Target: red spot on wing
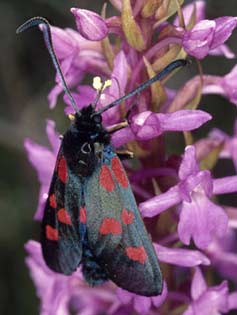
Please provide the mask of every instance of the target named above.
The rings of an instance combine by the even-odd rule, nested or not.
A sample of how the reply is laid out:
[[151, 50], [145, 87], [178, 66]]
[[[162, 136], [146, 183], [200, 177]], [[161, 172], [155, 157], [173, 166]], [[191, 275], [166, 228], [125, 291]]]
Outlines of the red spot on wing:
[[86, 208], [85, 207], [81, 207], [80, 210], [80, 219], [79, 217], [80, 223], [86, 224]]
[[126, 174], [122, 165], [118, 157], [113, 157], [111, 163], [112, 169], [114, 173], [117, 180], [122, 187], [127, 188], [129, 184]]
[[114, 189], [114, 182], [110, 170], [107, 165], [102, 165], [100, 172], [100, 174], [99, 178], [100, 184], [103, 188], [109, 192], [112, 192]]
[[71, 225], [72, 223], [71, 218], [68, 212], [63, 208], [61, 208], [57, 213], [57, 217], [60, 222], [66, 224]]
[[57, 167], [57, 172], [60, 179], [63, 183], [66, 183], [67, 177], [67, 170], [66, 161], [64, 157], [62, 156], [59, 161]]
[[59, 237], [58, 232], [58, 231], [59, 230], [55, 229], [49, 225], [46, 225], [46, 231], [45, 229], [46, 235], [46, 237], [48, 240], [57, 241]]
[[124, 208], [122, 211], [121, 218], [123, 223], [126, 224], [131, 224], [133, 222], [134, 218], [134, 214], [133, 212], [128, 210]]
[[135, 261], [137, 261], [143, 264], [144, 264], [147, 259], [147, 255], [145, 250], [143, 246], [139, 247], [127, 247], [126, 250], [126, 255], [131, 259]]
[[57, 207], [55, 194], [51, 194], [53, 195], [50, 195], [49, 200], [50, 205], [52, 208], [56, 208]]
[[105, 235], [109, 234], [118, 235], [122, 233], [122, 228], [120, 222], [113, 218], [105, 218], [102, 223], [99, 230], [100, 234]]

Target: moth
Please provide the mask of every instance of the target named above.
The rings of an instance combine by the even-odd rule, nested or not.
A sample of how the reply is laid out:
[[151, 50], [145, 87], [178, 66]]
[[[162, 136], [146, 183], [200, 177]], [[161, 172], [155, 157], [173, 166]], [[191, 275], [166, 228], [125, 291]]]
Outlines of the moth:
[[145, 296], [155, 296], [162, 293], [162, 276], [157, 257], [150, 237], [147, 232], [139, 211], [126, 174], [119, 157], [124, 157], [125, 153], [117, 154], [111, 143], [111, 134], [128, 125], [121, 123], [108, 130], [104, 127], [102, 121], [102, 113], [117, 105], [128, 98], [140, 92], [154, 82], [161, 79], [173, 70], [186, 64], [186, 60], [177, 60], [173, 62], [157, 75], [144, 83], [129, 93], [101, 109], [96, 111], [96, 103], [98, 99], [92, 104], [79, 110], [67, 86], [53, 48], [49, 24], [47, 20], [41, 17], [36, 17], [27, 21], [17, 29], [17, 34], [34, 26], [41, 25], [46, 45], [66, 93], [70, 99], [75, 112], [74, 118], [70, 126], [63, 136], [56, 163], [42, 220], [41, 237], [42, 253], [47, 266], [55, 272], [70, 275], [80, 266], [86, 282], [93, 286], [101, 284], [108, 280], [113, 281], [117, 286], [134, 293]]

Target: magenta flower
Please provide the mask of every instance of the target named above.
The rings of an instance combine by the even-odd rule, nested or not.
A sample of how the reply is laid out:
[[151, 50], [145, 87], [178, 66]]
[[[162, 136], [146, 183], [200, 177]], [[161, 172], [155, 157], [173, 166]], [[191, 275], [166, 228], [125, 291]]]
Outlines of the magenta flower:
[[215, 237], [220, 237], [226, 234], [228, 220], [227, 216], [222, 208], [211, 201], [210, 198], [213, 194], [222, 194], [237, 191], [237, 176], [223, 178], [221, 179], [212, 179], [209, 171], [200, 171], [195, 155], [195, 148], [191, 146], [186, 147], [183, 159], [179, 169], [179, 183], [175, 186], [171, 188], [166, 192], [145, 202], [140, 204], [140, 209], [144, 217], [152, 217], [177, 204], [181, 204], [180, 213], [180, 219], [178, 225], [178, 231], [180, 239], [184, 244], [188, 245], [192, 237], [197, 247], [202, 248], [206, 248]]
[[227, 282], [223, 281], [219, 286], [208, 287], [199, 268], [196, 268], [195, 273], [193, 277], [191, 288], [191, 293], [192, 301], [190, 305], [187, 310], [182, 315], [197, 315], [195, 314], [211, 315], [226, 314], [229, 310], [237, 308], [237, 302], [232, 300], [234, 296], [236, 296], [236, 292], [235, 295], [231, 294], [228, 293], [228, 289]]
[[202, 59], [209, 54], [208, 53], [222, 45], [231, 35], [233, 30], [236, 26], [236, 18], [227, 16], [225, 17], [218, 18], [214, 20], [202, 20], [197, 23], [191, 30], [185, 32], [182, 44], [187, 53], [199, 59]]
[[186, 131], [195, 129], [199, 127], [206, 122], [212, 118], [208, 113], [198, 110], [182, 110], [171, 114], [153, 113], [149, 111], [145, 111], [137, 115], [133, 116], [130, 126], [115, 133], [113, 137], [113, 144], [118, 147], [130, 141], [134, 140], [138, 140], [142, 141], [151, 139], [160, 135], [166, 131]]

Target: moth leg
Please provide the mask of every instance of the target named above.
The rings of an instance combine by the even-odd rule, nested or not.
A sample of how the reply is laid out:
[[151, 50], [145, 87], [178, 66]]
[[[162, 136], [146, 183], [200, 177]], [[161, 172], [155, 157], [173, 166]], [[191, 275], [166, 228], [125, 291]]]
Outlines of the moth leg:
[[107, 129], [108, 133], [111, 134], [115, 132], [128, 126], [130, 123], [129, 117], [134, 107], [137, 105], [138, 95], [135, 98], [135, 99], [130, 106], [130, 107], [126, 114], [125, 119], [124, 121], [117, 124], [113, 126], [109, 129]]
[[118, 156], [121, 160], [126, 159], [132, 159], [134, 157], [134, 153], [132, 151], [126, 150], [116, 150], [116, 152]]
[[130, 117], [129, 117], [133, 109], [137, 104], [140, 94], [141, 93], [137, 93], [137, 94], [131, 104], [129, 109], [128, 110], [126, 114], [125, 119], [128, 123], [129, 125], [130, 123]]
[[110, 128], [108, 129], [107, 130], [109, 134], [111, 134], [115, 132], [128, 126], [128, 121], [126, 120], [122, 122], [121, 122], [117, 124], [116, 124]]
[[133, 109], [137, 104], [138, 99], [138, 95], [141, 95], [138, 93], [135, 98], [126, 114], [124, 121], [117, 124], [113, 126], [109, 129], [107, 129], [108, 133], [112, 134], [113, 133], [128, 126], [130, 123], [130, 117], [129, 117]]

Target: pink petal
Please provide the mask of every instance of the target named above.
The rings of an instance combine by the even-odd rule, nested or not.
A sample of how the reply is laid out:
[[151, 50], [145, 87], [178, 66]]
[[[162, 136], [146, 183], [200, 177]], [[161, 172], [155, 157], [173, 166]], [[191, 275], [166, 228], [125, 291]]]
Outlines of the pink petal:
[[56, 160], [56, 154], [55, 154], [46, 148], [35, 143], [29, 139], [24, 140], [24, 146], [27, 152], [29, 161], [36, 170], [38, 175], [39, 180], [41, 185], [39, 195], [37, 210], [34, 216], [34, 219], [41, 220], [43, 215], [43, 212], [46, 200], [47, 200], [49, 187], [55, 164]]
[[52, 40], [55, 51], [58, 59], [63, 59], [75, 54], [75, 51], [79, 52], [79, 46], [73, 39], [69, 32], [60, 28], [56, 27], [51, 27], [52, 36]]
[[218, 179], [214, 179], [213, 182], [213, 193], [216, 194], [223, 194], [237, 192], [237, 176], [230, 176], [226, 177]]
[[220, 237], [226, 234], [228, 222], [228, 218], [222, 208], [216, 205], [209, 200], [203, 192], [201, 188], [196, 188], [192, 195], [192, 202], [183, 201], [181, 210], [180, 219], [178, 226], [178, 231], [180, 239], [184, 244], [188, 245], [190, 242], [191, 237], [192, 237], [197, 247], [202, 249], [207, 247], [213, 239], [215, 237]]
[[149, 111], [145, 111], [133, 117], [131, 127], [133, 132], [138, 140], [148, 140], [153, 138], [159, 135], [161, 132], [159, 121], [159, 116]]
[[216, 138], [212, 137], [214, 138], [207, 137], [209, 138], [204, 138], [199, 140], [195, 142], [195, 147], [197, 159], [199, 161], [206, 157], [209, 153], [216, 149], [222, 144], [223, 140]]
[[179, 193], [179, 190], [177, 186], [175, 186], [171, 188], [166, 192], [161, 194], [144, 202], [139, 204], [139, 208], [141, 212], [143, 217], [151, 217], [155, 216], [159, 214], [163, 211], [181, 202], [181, 197]]
[[108, 90], [109, 94], [114, 96], [115, 98], [116, 99], [124, 95], [127, 83], [128, 75], [128, 64], [127, 59], [123, 51], [120, 51], [116, 56], [114, 60], [114, 66], [113, 71], [111, 75], [112, 83]]
[[130, 127], [127, 127], [118, 131], [112, 135], [112, 145], [115, 147], [119, 147], [126, 143], [135, 139], [135, 136]]
[[193, 192], [200, 191], [202, 191], [206, 196], [211, 197], [212, 195], [213, 189], [213, 185], [210, 171], [206, 170], [205, 171], [201, 171], [196, 174], [194, 172], [194, 175], [189, 175], [187, 179], [185, 181], [181, 181], [179, 184], [180, 193], [182, 196], [183, 200], [190, 202], [191, 202], [191, 199]]
[[230, 101], [236, 105], [237, 105], [237, 91], [235, 81], [236, 83], [237, 77], [237, 66], [236, 66], [226, 75], [225, 75], [222, 81], [222, 85], [225, 92], [227, 96], [230, 100]]
[[196, 174], [199, 170], [199, 166], [196, 159], [196, 154], [195, 147], [193, 146], [188, 146], [185, 148], [185, 152], [179, 169], [179, 178], [182, 180], [186, 179], [189, 175], [191, 175]]
[[135, 294], [129, 292], [120, 288], [118, 288], [116, 292], [119, 299], [120, 299], [123, 304], [129, 304], [132, 300]]
[[236, 309], [237, 309], [237, 292], [236, 292], [229, 294], [228, 298], [228, 302], [229, 310]]
[[51, 176], [53, 172], [54, 167], [56, 158], [56, 155], [48, 149], [47, 148], [42, 146], [35, 143], [31, 140], [29, 139], [25, 139], [24, 144], [24, 146], [27, 152], [29, 161], [36, 170], [38, 174], [39, 181], [42, 183], [48, 183]]
[[183, 46], [187, 53], [199, 59], [203, 59], [209, 52], [211, 45], [212, 41], [213, 41], [216, 24], [214, 21], [208, 20], [203, 20], [199, 22], [189, 31], [185, 32], [183, 39]]
[[51, 120], [47, 120], [46, 130], [47, 136], [55, 154], [56, 156], [57, 154], [59, 149], [60, 143], [59, 134], [55, 129], [55, 122]]
[[152, 303], [152, 302], [150, 297], [145, 297], [136, 295], [134, 298], [134, 309], [138, 312], [136, 313], [144, 315], [148, 313], [151, 307]]
[[[185, 25], [187, 25], [190, 21], [191, 18], [194, 11], [195, 9], [195, 21], [198, 22], [205, 19], [205, 13], [206, 5], [205, 1], [196, 1], [192, 3], [184, 6], [182, 8], [182, 12], [184, 16]], [[176, 17], [174, 21], [174, 25], [179, 26], [178, 19], [178, 17]]]
[[210, 260], [203, 254], [199, 251], [197, 250], [193, 250], [178, 248], [168, 248], [157, 244], [153, 244], [155, 248], [158, 257], [160, 261], [167, 263], [185, 267], [192, 267], [197, 266], [201, 264], [206, 265], [210, 265]]
[[207, 289], [207, 285], [205, 281], [202, 273], [200, 269], [198, 268], [196, 268], [193, 278], [191, 288], [191, 295], [193, 299], [193, 300], [197, 300], [206, 290]]
[[178, 111], [173, 113], [167, 114], [157, 114], [157, 117], [159, 117], [160, 124], [160, 128], [165, 131], [165, 130], [170, 131], [187, 131], [196, 129], [211, 119], [213, 119], [211, 115], [203, 111], [199, 110], [180, 110]]
[[103, 38], [107, 36], [108, 30], [107, 26], [103, 18], [94, 12], [87, 10], [83, 9], [71, 8], [71, 12], [74, 14], [76, 21], [77, 28], [80, 34], [84, 37], [89, 40], [96, 41], [102, 40]]
[[62, 86], [58, 85], [55, 85], [55, 87], [51, 89], [51, 90], [48, 95], [49, 108], [50, 107], [52, 109], [56, 106], [57, 100], [58, 97], [63, 90]]
[[[79, 109], [80, 109], [87, 106], [95, 101], [96, 96], [96, 92], [91, 86], [87, 85], [79, 85], [77, 89], [78, 93], [71, 93]], [[64, 100], [65, 102], [68, 106], [64, 110], [66, 114], [69, 114], [74, 112], [73, 107], [72, 109], [71, 103], [67, 95], [64, 95]]]
[[227, 313], [229, 309], [228, 306], [228, 286], [227, 281], [223, 281], [219, 286], [215, 286], [208, 289], [205, 295], [206, 305], [209, 305], [211, 311], [216, 310], [216, 312], [218, 311], [223, 314], [223, 313]]
[[216, 26], [213, 40], [211, 44], [211, 49], [214, 49], [222, 44], [229, 38], [232, 33], [233, 30], [236, 26], [236, 18], [228, 16], [224, 16], [226, 17], [222, 17], [215, 19]]
[[235, 58], [235, 54], [227, 45], [223, 44], [219, 46], [214, 49], [212, 49], [209, 51], [209, 55], [218, 56], [223, 56], [227, 58], [227, 59], [231, 59]]
[[34, 220], [39, 221], [41, 221], [43, 217], [44, 213], [45, 206], [48, 196], [48, 194], [50, 183], [51, 178], [49, 178], [48, 183], [42, 184], [41, 185], [38, 195], [38, 201], [37, 208], [34, 215]]
[[198, 314], [207, 315], [217, 315], [222, 314], [228, 312], [228, 289], [226, 280], [221, 285], [208, 288], [206, 286], [205, 280], [204, 280], [200, 270], [198, 268], [195, 273], [194, 278], [192, 284], [192, 288], [191, 290], [194, 300], [189, 307], [182, 315], [189, 315], [193, 314], [194, 315]]
[[166, 281], [164, 281], [163, 284], [163, 289], [161, 295], [156, 296], [151, 298], [152, 302], [153, 302], [154, 306], [158, 308], [159, 307], [163, 304], [167, 297], [168, 293], [168, 291]]

